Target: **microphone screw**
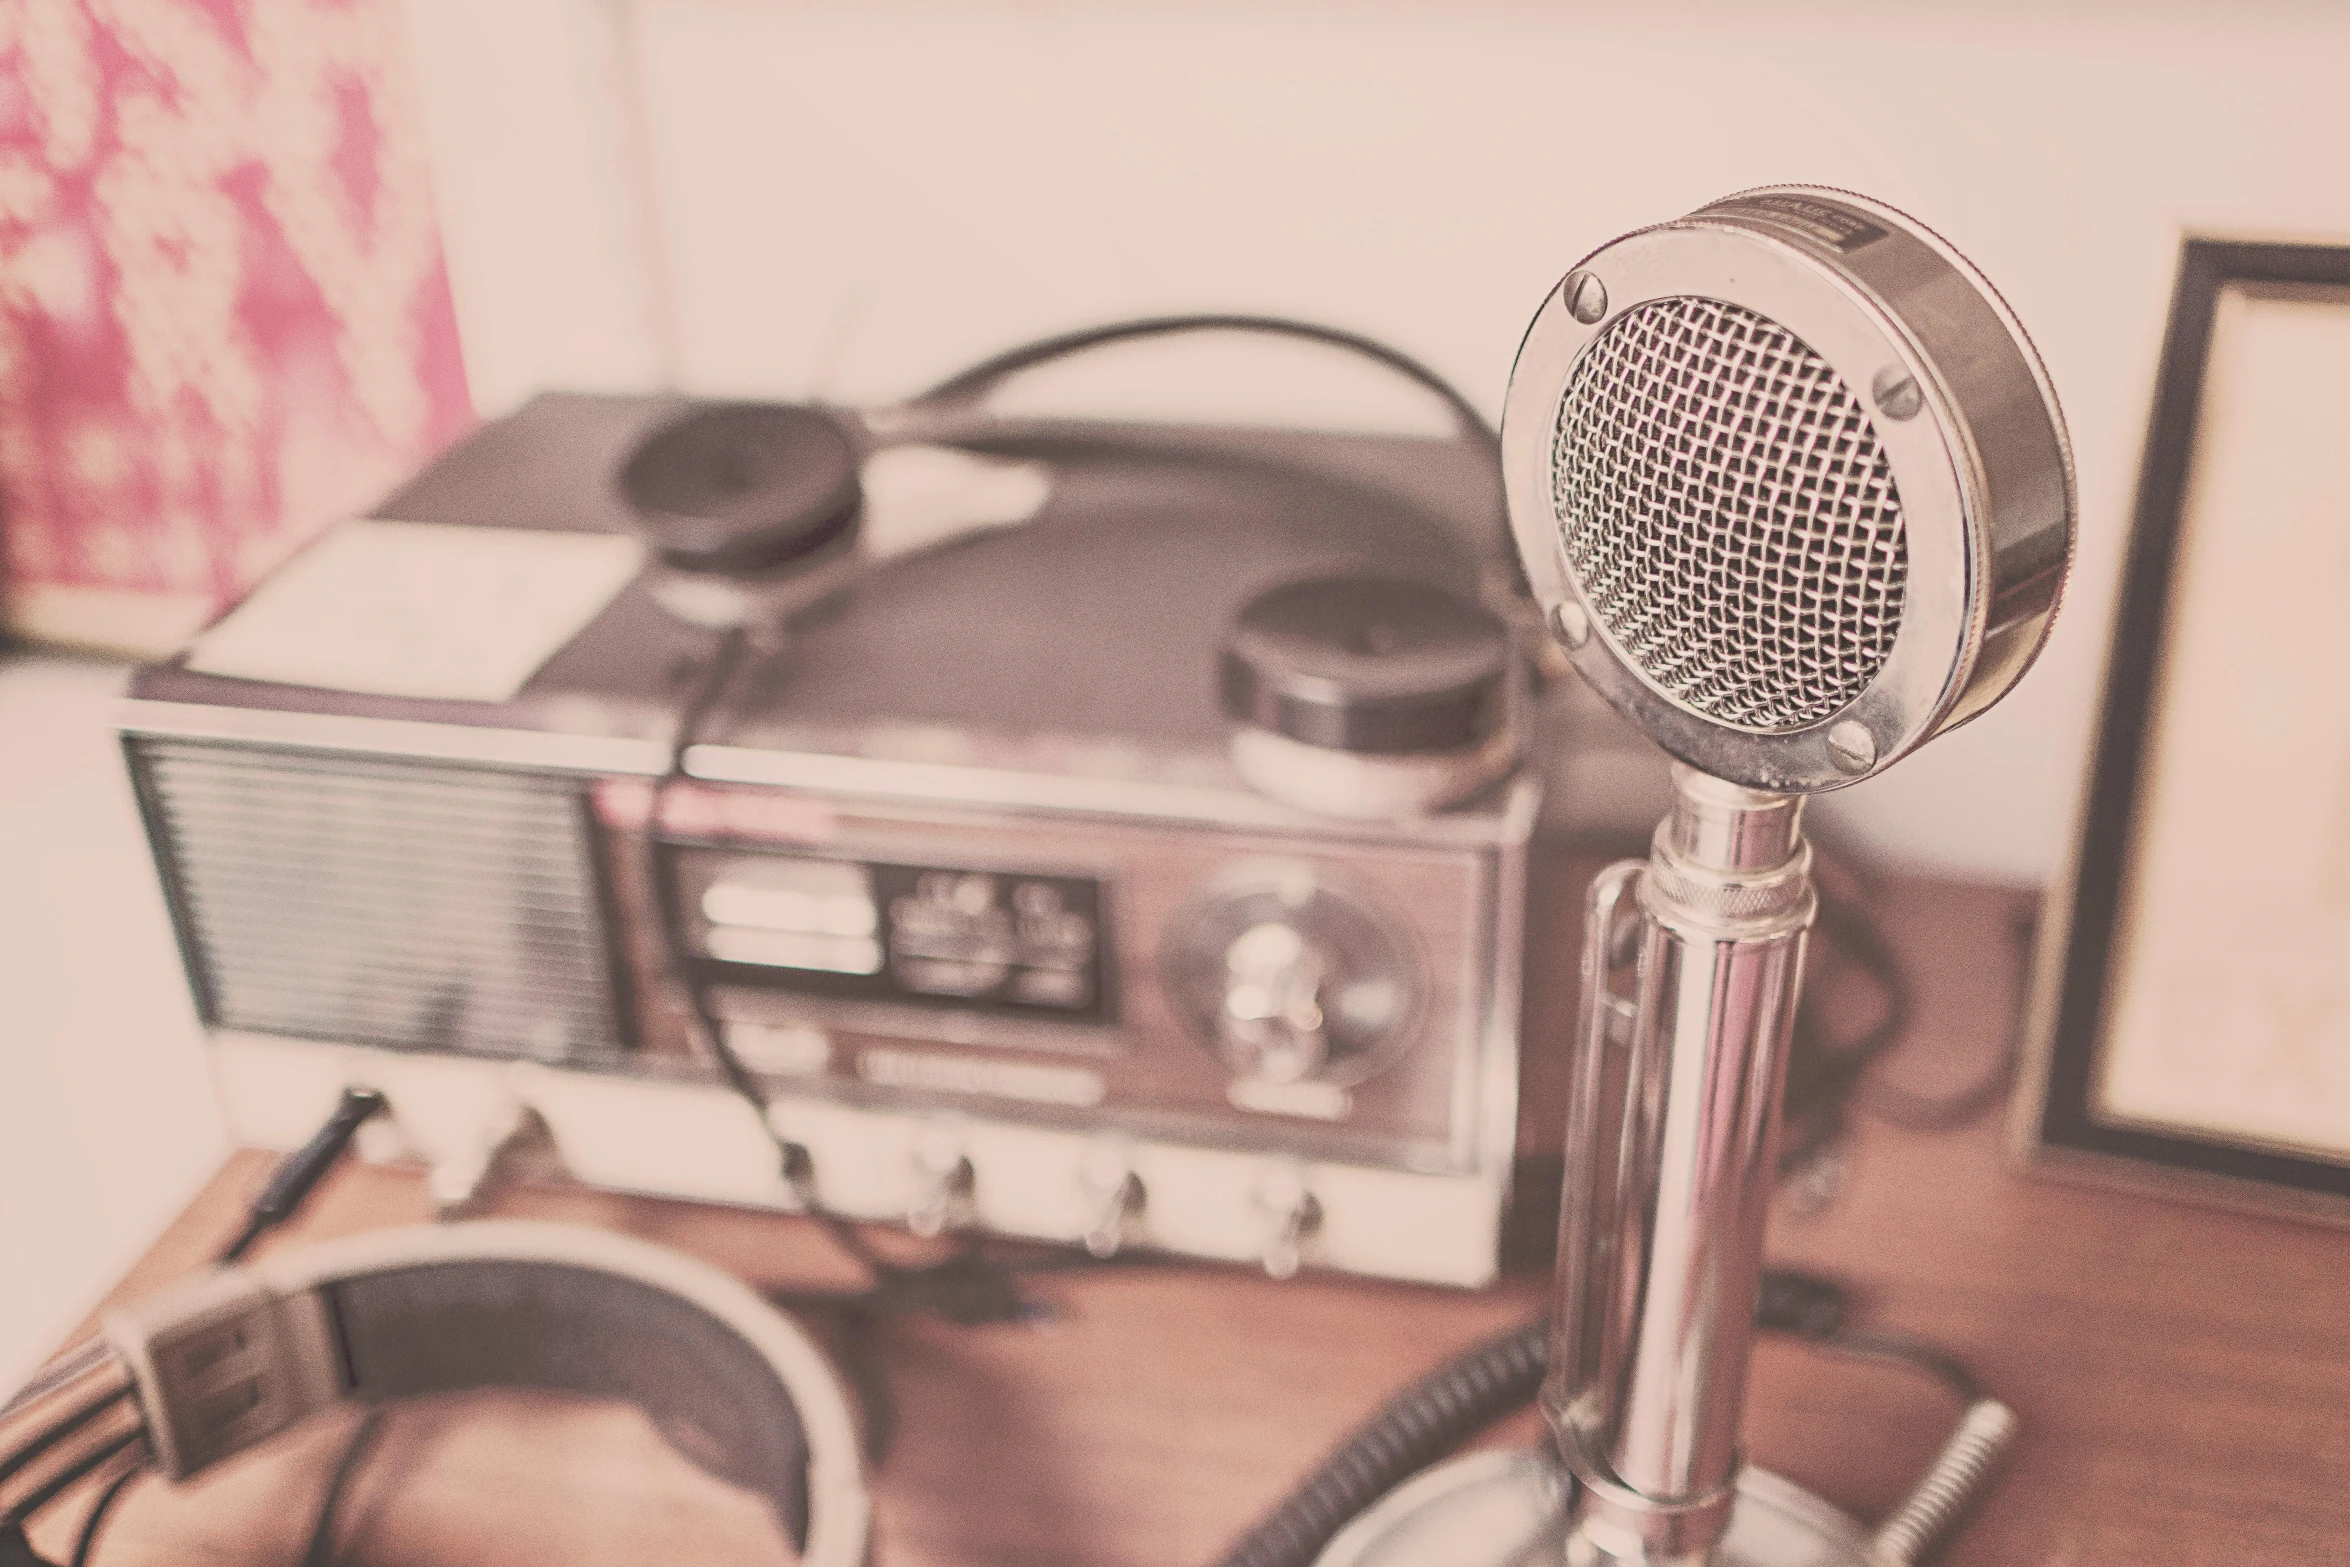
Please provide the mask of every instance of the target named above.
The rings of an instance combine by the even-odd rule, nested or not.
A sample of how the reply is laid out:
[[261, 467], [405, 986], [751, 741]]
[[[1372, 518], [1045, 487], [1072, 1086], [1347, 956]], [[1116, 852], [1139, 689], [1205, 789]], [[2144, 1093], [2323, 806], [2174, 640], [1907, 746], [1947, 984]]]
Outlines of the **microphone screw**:
[[1578, 270], [1569, 274], [1562, 287], [1562, 294], [1569, 312], [1577, 321], [1587, 325], [1595, 324], [1607, 313], [1608, 301], [1605, 287], [1595, 274], [1586, 270]]
[[1865, 726], [1854, 720], [1847, 719], [1832, 726], [1827, 735], [1828, 746], [1835, 765], [1844, 772], [1856, 775], [1867, 771], [1876, 762], [1877, 746], [1874, 737]]
[[1922, 392], [1915, 378], [1900, 365], [1888, 365], [1878, 372], [1872, 382], [1872, 396], [1880, 412], [1889, 419], [1900, 422], [1913, 418], [1922, 408]]
[[1554, 609], [1551, 616], [1552, 629], [1558, 640], [1571, 650], [1580, 650], [1588, 640], [1591, 628], [1587, 611], [1579, 604], [1569, 601], [1563, 602]]

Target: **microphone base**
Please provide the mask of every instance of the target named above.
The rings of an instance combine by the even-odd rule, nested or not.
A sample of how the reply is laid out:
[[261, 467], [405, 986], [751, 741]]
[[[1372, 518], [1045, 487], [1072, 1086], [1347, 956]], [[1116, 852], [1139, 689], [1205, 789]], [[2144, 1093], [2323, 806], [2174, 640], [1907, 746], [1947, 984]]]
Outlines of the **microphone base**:
[[1897, 1567], [1872, 1551], [1868, 1533], [1844, 1513], [1792, 1483], [1750, 1466], [1740, 1474], [1729, 1527], [1708, 1554], [1673, 1562], [1628, 1563], [1570, 1538], [1572, 1479], [1547, 1448], [1483, 1450], [1440, 1464], [1399, 1487], [1348, 1525], [1317, 1557], [1315, 1567], [1698, 1567]]

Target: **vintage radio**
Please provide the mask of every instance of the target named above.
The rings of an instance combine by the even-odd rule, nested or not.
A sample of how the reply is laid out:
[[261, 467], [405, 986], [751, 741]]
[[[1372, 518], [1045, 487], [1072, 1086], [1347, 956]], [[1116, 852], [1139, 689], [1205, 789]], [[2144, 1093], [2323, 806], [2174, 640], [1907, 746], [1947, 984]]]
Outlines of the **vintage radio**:
[[[996, 419], [952, 398], [864, 416], [554, 394], [478, 431], [361, 521], [330, 532], [181, 656], [137, 675], [122, 720], [126, 748], [234, 1134], [273, 1147], [305, 1137], [347, 1082], [382, 1088], [394, 1109], [374, 1155], [424, 1159], [460, 1183], [522, 1119], [544, 1128], [573, 1176], [621, 1190], [790, 1208], [767, 1134], [713, 1066], [710, 1029], [752, 1075], [772, 1126], [809, 1151], [817, 1198], [845, 1215], [951, 1228], [1470, 1285], [1494, 1275], [1518, 1137], [1528, 909], [1548, 915], [1536, 830], [1544, 784], [1516, 761], [1528, 708], [1491, 447], [1481, 441]], [[781, 487], [799, 510], [785, 543], [742, 552], [739, 521]], [[838, 430], [849, 478], [810, 500], [806, 418]]]

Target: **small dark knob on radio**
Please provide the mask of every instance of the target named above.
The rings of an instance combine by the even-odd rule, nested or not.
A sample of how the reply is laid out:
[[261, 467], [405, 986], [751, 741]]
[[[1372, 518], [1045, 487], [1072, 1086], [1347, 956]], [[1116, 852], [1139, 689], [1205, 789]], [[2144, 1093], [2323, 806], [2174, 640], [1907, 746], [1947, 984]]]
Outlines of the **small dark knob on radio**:
[[862, 500], [857, 447], [842, 419], [823, 409], [785, 405], [701, 403], [647, 437], [630, 455], [619, 477], [620, 493], [665, 564], [688, 572], [756, 573], [806, 558], [854, 532]]

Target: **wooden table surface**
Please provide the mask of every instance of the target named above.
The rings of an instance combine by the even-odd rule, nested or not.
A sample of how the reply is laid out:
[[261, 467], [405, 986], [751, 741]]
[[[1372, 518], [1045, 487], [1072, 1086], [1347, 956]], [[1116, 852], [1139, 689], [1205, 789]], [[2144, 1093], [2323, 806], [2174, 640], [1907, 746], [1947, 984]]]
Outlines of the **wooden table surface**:
[[[1999, 1116], [1949, 1135], [1901, 1132], [1860, 1117], [1843, 1191], [1820, 1212], [1776, 1215], [1773, 1259], [1836, 1274], [1857, 1291], [1860, 1323], [1911, 1332], [1955, 1351], [2022, 1417], [2023, 1437], [1944, 1559], [1952, 1567], [2321, 1567], [2350, 1561], [2350, 1234], [2020, 1177], [2005, 1164]], [[1313, 1276], [1281, 1284], [1234, 1269], [1173, 1264], [1043, 1276], [1033, 1287], [1054, 1313], [1040, 1325], [959, 1328], [926, 1318], [889, 1320], [871, 1334], [899, 1425], [876, 1486], [878, 1566], [1173, 1567], [1208, 1563], [1391, 1390], [1476, 1338], [1543, 1310], [1548, 1280], [1532, 1272], [1481, 1295]], [[670, 1456], [631, 1413], [539, 1402], [409, 1410], [354, 1488], [346, 1560], [379, 1563], [782, 1560], [759, 1508]], [[1902, 1371], [1835, 1361], [1793, 1342], [1767, 1339], [1758, 1351], [1747, 1415], [1749, 1455], [1869, 1520], [1900, 1496], [1943, 1438], [1955, 1410], [1944, 1392]], [[1906, 884], [1891, 889], [1885, 916], [1919, 991], [1919, 1022], [1881, 1073], [1920, 1090], [1961, 1082], [2011, 1040], [2019, 1006], [2018, 900], [1975, 889]], [[98, 1563], [294, 1562], [344, 1425], [340, 1415], [183, 1489], [145, 1481], [125, 1499]], [[510, 1192], [497, 1212], [605, 1224], [678, 1247], [773, 1288], [846, 1285], [853, 1277], [807, 1222], [563, 1189]], [[117, 1291], [130, 1298], [196, 1266], [234, 1227], [268, 1162], [250, 1153], [231, 1159]], [[272, 1248], [428, 1216], [420, 1179], [410, 1171], [353, 1166], [336, 1175]], [[80, 1503], [55, 1508], [35, 1537], [62, 1553]], [[1530, 1443], [1538, 1424], [1520, 1415], [1487, 1440]]]

